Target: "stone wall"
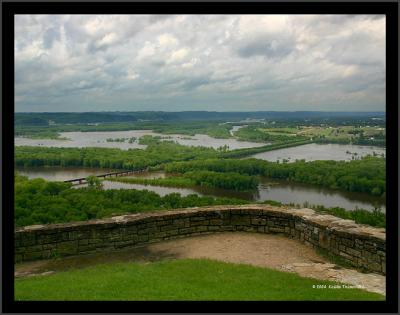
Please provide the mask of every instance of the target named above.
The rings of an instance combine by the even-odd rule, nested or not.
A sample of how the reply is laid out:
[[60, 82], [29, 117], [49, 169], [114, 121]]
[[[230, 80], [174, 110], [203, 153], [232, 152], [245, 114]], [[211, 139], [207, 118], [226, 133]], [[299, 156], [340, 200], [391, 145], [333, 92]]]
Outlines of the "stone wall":
[[29, 226], [15, 230], [15, 261], [17, 262], [113, 250], [176, 238], [211, 233], [229, 231], [242, 231], [264, 233], [281, 233], [287, 236], [298, 240], [314, 248], [324, 250], [324, 252], [362, 270], [384, 274], [386, 273], [386, 244], [385, 230], [357, 224], [349, 220], [345, 220], [329, 215], [321, 215], [310, 209], [296, 209], [259, 205], [243, 205], [241, 206], [220, 206], [163, 211], [119, 216], [106, 219], [60, 224]]

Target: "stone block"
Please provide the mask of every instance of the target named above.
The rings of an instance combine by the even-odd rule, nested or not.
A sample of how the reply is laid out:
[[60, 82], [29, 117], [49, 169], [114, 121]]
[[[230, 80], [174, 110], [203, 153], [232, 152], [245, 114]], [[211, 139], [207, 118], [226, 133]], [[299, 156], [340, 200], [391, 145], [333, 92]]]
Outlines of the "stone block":
[[92, 238], [88, 240], [88, 243], [91, 244], [98, 244], [102, 242], [102, 240], [98, 238]]
[[152, 234], [149, 235], [149, 239], [151, 240], [156, 238], [160, 238], [161, 239], [169, 235], [167, 233], [166, 231], [162, 231], [164, 232], [159, 232]]
[[223, 224], [223, 220], [221, 219], [210, 219], [209, 221], [209, 225], [213, 225], [218, 226], [219, 224], [219, 226]]
[[379, 250], [377, 250], [377, 255], [384, 257], [386, 257], [386, 252]]
[[133, 226], [127, 226], [125, 229], [126, 233], [131, 234], [136, 234], [138, 230], [137, 226], [135, 225], [131, 225]]
[[196, 217], [191, 217], [190, 220], [190, 222], [194, 222], [203, 221], [207, 220], [207, 218], [203, 216], [199, 217], [195, 216]]
[[[173, 228], [177, 228], [188, 227], [190, 226], [190, 221], [186, 219], [175, 219], [172, 224], [173, 226]], [[162, 227], [161, 230], [163, 230]]]
[[351, 248], [347, 247], [349, 248], [346, 248], [346, 253], [350, 254], [351, 256], [360, 257], [361, 257], [361, 251]]
[[249, 216], [233, 215], [231, 217], [230, 224], [233, 225], [250, 225], [250, 218]]
[[340, 243], [346, 246], [347, 247], [354, 247], [354, 241], [351, 239], [345, 238], [341, 238], [340, 241]]
[[66, 242], [62, 242], [57, 244], [57, 252], [61, 255], [68, 255], [77, 254], [78, 252], [78, 241], [68, 241]]
[[323, 248], [327, 248], [326, 249], [330, 247], [330, 241], [328, 233], [321, 231], [319, 234], [319, 238], [318, 245]]
[[285, 233], [285, 228], [283, 227], [269, 227], [268, 229], [270, 233]]
[[46, 244], [58, 242], [61, 238], [59, 234], [40, 234], [42, 235], [38, 235], [37, 242], [39, 244]]
[[267, 220], [266, 219], [258, 218], [255, 218], [251, 219], [251, 224], [254, 225], [260, 225], [265, 226], [267, 224]]
[[43, 250], [43, 246], [41, 245], [35, 245], [33, 246], [29, 246], [25, 248], [25, 252], [34, 252]]
[[211, 225], [207, 227], [208, 231], [220, 231], [221, 227], [217, 225]]
[[36, 244], [36, 239], [33, 237], [29, 237], [31, 238], [22, 238], [20, 241], [20, 246], [32, 246]]
[[151, 228], [139, 229], [138, 234], [138, 235], [149, 234], [158, 232], [160, 230], [156, 227]]
[[365, 242], [364, 243], [364, 249], [365, 249], [370, 252], [376, 253], [377, 249], [377, 244], [372, 242], [367, 241]]
[[368, 271], [369, 270], [371, 270], [377, 272], [382, 272], [382, 265], [379, 263], [375, 262], [371, 262], [367, 264]]
[[248, 232], [257, 232], [257, 226], [244, 226], [243, 229], [243, 231]]
[[43, 244], [42, 246], [43, 250], [52, 250], [57, 248], [57, 244], [56, 243], [53, 243], [49, 244]]
[[235, 231], [236, 229], [236, 227], [231, 225], [224, 225], [226, 226], [221, 226], [220, 231]]
[[206, 226], [197, 226], [196, 228], [195, 226], [195, 231], [198, 232], [204, 232], [208, 231], [208, 227]]
[[138, 235], [137, 242], [147, 242], [149, 240], [149, 236], [148, 234], [144, 234], [142, 235]]
[[205, 226], [209, 225], [209, 224], [208, 220], [202, 220], [200, 221], [191, 221], [190, 224], [191, 228], [193, 226]]
[[133, 245], [133, 242], [131, 241], [118, 241], [120, 242], [115, 242], [114, 244], [115, 248], [119, 249], [120, 248], [128, 247]]
[[172, 230], [166, 231], [166, 235], [169, 236], [174, 236], [179, 234], [179, 230], [177, 229]]
[[301, 222], [295, 221], [295, 229], [300, 231], [304, 231], [306, 226], [305, 224]]
[[88, 245], [89, 244], [89, 240], [87, 239], [81, 239], [83, 240], [78, 240], [78, 244], [79, 246], [82, 245]]
[[97, 247], [96, 244], [89, 244], [87, 245], [80, 245], [78, 248], [79, 253], [86, 253], [90, 252], [95, 251]]
[[350, 256], [350, 255], [343, 251], [341, 251], [340, 250], [339, 255], [347, 260], [351, 261], [354, 260], [354, 257]]

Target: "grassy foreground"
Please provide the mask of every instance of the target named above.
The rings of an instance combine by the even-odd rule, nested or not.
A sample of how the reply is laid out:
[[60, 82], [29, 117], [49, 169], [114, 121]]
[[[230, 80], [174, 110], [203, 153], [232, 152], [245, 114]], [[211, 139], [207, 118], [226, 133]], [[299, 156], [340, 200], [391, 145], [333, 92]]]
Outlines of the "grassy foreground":
[[[328, 288], [338, 284], [330, 281], [324, 281], [301, 277], [295, 274], [245, 265], [240, 265], [200, 259], [187, 259], [183, 260], [162, 261], [149, 264], [127, 263], [108, 264], [98, 265], [87, 268], [61, 272], [51, 275], [19, 279], [15, 280], [15, 300], [22, 300], [316, 300], [384, 300], [384, 296], [357, 289], [339, 288]], [[312, 285], [326, 285], [325, 289], [315, 289]]]

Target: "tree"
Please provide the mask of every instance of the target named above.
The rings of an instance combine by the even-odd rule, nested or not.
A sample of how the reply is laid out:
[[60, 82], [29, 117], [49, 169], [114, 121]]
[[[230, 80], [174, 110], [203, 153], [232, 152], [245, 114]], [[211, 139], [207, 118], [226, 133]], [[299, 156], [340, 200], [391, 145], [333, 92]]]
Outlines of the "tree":
[[103, 185], [100, 179], [97, 177], [93, 175], [91, 175], [87, 177], [86, 180], [88, 184], [88, 187], [94, 189], [102, 189]]

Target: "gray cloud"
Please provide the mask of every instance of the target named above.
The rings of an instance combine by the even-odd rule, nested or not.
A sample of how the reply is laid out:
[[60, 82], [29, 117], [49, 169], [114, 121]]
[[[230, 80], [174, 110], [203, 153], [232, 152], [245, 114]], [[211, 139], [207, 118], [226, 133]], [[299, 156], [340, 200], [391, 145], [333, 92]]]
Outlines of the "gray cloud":
[[115, 16], [69, 15], [17, 15], [15, 22], [15, 98], [17, 111], [85, 111], [108, 110], [351, 110], [385, 110], [385, 20], [383, 15], [296, 15], [292, 16], [184, 15], [121, 15]]
[[277, 38], [278, 39], [274, 39], [266, 37], [261, 37], [255, 39], [251, 41], [246, 42], [238, 48], [238, 54], [242, 57], [247, 58], [255, 56], [263, 56], [274, 59], [278, 58], [282, 58], [289, 54], [295, 50], [295, 41], [288, 41]]

